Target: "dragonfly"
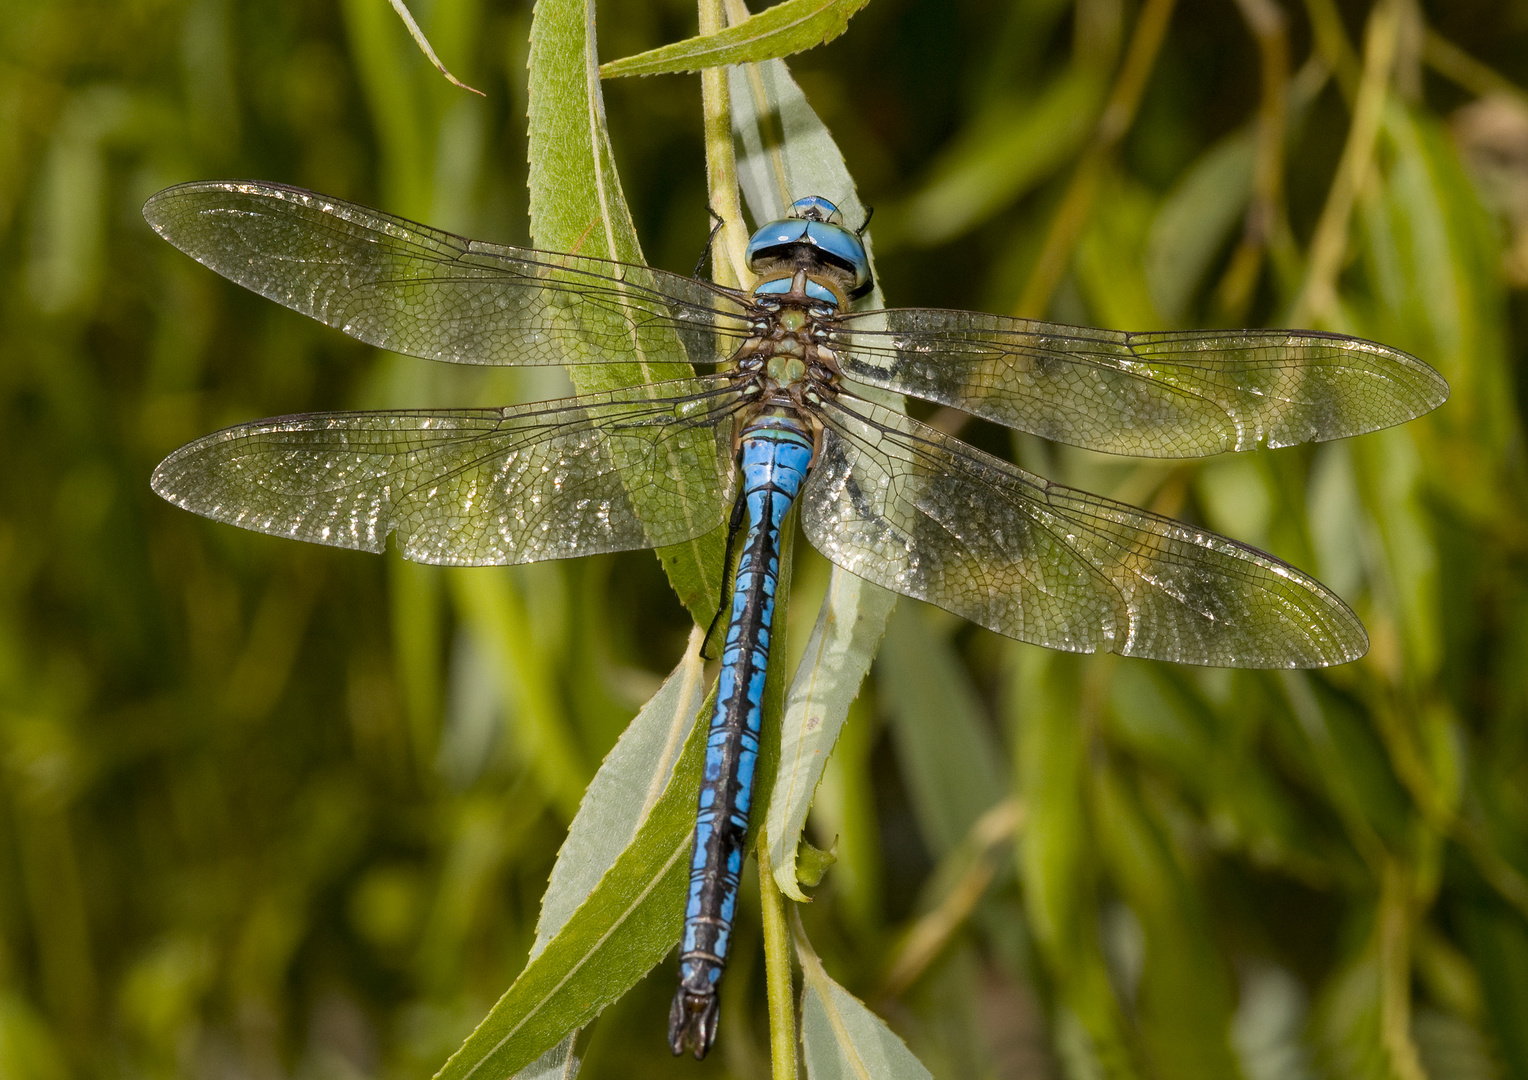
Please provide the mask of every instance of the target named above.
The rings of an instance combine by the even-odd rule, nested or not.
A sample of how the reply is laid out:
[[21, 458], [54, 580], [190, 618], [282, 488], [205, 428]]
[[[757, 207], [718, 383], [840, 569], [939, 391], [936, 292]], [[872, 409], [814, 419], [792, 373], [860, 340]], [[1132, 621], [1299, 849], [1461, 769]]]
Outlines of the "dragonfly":
[[1257, 549], [1192, 525], [1048, 480], [874, 400], [876, 390], [912, 397], [1059, 442], [1115, 454], [1180, 459], [1353, 436], [1418, 417], [1447, 400], [1445, 379], [1416, 357], [1372, 341], [1308, 330], [1116, 332], [949, 309], [855, 309], [873, 282], [864, 241], [825, 197], [806, 197], [752, 235], [745, 255], [758, 282], [747, 291], [640, 265], [474, 241], [341, 200], [270, 182], [195, 182], [153, 195], [143, 212], [158, 234], [209, 268], [252, 291], [380, 348], [429, 359], [479, 365], [624, 365], [648, 381], [631, 388], [500, 408], [320, 412], [254, 421], [208, 435], [172, 452], [153, 473], [152, 488], [171, 503], [223, 523], [331, 546], [382, 553], [390, 535], [403, 558], [450, 565], [512, 564], [684, 543], [726, 527], [728, 563], [741, 534], [707, 745], [669, 1037], [672, 1051], [703, 1057], [713, 1042], [748, 827], [783, 530], [794, 506], [806, 538], [836, 566], [886, 588], [938, 605], [1001, 634], [1051, 648], [1239, 668], [1323, 667], [1358, 659], [1369, 645], [1362, 623], [1345, 603], [1311, 576]]

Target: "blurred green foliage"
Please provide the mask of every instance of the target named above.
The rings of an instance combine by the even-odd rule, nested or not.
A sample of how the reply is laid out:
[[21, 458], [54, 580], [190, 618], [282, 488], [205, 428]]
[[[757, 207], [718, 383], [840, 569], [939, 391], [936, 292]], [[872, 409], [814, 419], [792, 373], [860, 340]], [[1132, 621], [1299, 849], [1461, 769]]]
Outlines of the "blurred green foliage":
[[[1453, 400], [1423, 421], [1345, 443], [1181, 464], [1106, 459], [969, 424], [964, 435], [1050, 476], [1204, 523], [1308, 567], [1356, 606], [1374, 642], [1363, 662], [1320, 673], [1221, 672], [1050, 653], [1006, 641], [904, 600], [818, 795], [813, 837], [839, 854], [801, 917], [826, 970], [881, 1012], [937, 1077], [1528, 1078], [1528, 552], [1520, 379], [1528, 316], [1528, 5], [1521, 1], [1025, 0], [877, 0], [834, 42], [791, 63], [878, 212], [874, 237], [887, 301], [1015, 311], [1127, 329], [1296, 322], [1370, 336], [1419, 354], [1451, 380]], [[557, 373], [462, 372], [379, 354], [223, 283], [152, 236], [137, 208], [174, 181], [239, 175], [293, 182], [483, 238], [525, 243], [526, 5], [444, 0], [414, 6], [438, 53], [485, 101], [441, 82], [380, 0], [291, 5], [264, 0], [11, 0], [0, 36], [0, 1077], [415, 1077], [433, 1074], [525, 964], [552, 859], [596, 765], [684, 649], [689, 619], [647, 553], [504, 570], [450, 571], [284, 542], [204, 522], [153, 499], [146, 478], [163, 453], [227, 422], [322, 407], [491, 403], [555, 395]], [[708, 231], [696, 78], [663, 77], [606, 85], [615, 154], [650, 262], [691, 267]], [[767, 1074], [757, 900], [742, 912], [718, 1049], [704, 1065], [670, 1060], [662, 1035], [673, 971], [664, 965], [605, 1014], [579, 1044], [587, 1075]], [[601, 56], [614, 59], [693, 33], [693, 5], [664, 0], [601, 10]], [[826, 567], [800, 544], [797, 598], [822, 595]], [[816, 611], [804, 601], [789, 616], [800, 641]]]

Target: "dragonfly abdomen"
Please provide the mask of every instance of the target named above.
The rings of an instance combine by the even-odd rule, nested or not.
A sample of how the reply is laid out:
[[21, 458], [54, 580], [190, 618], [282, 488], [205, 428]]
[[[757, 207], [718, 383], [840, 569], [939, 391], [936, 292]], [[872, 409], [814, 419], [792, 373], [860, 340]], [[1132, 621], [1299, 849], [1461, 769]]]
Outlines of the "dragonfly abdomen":
[[781, 526], [803, 483], [813, 455], [813, 437], [799, 419], [788, 415], [770, 415], [755, 420], [740, 438], [740, 452], [749, 526], [737, 571], [698, 806], [690, 885], [680, 955], [680, 984], [670, 1013], [670, 1044], [676, 1056], [688, 1045], [700, 1059], [715, 1039], [718, 1009], [717, 988], [725, 967], [747, 835], [754, 773], [759, 750], [762, 696], [765, 683], [779, 570]]

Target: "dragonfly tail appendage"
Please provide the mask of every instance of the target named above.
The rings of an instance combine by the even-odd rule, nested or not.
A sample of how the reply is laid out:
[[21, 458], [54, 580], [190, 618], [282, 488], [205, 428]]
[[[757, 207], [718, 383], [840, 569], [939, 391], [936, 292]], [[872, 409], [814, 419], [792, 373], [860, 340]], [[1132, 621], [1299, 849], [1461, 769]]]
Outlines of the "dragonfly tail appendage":
[[762, 705], [779, 568], [781, 526], [804, 481], [814, 448], [811, 436], [793, 416], [768, 416], [756, 421], [742, 439], [742, 463], [749, 528], [735, 578], [732, 607], [722, 655], [715, 710], [709, 730], [705, 771], [699, 795], [694, 851], [679, 966], [680, 982], [670, 1013], [669, 1042], [676, 1056], [688, 1049], [702, 1059], [717, 1035], [718, 987], [725, 968], [747, 837], [754, 773], [759, 750]]

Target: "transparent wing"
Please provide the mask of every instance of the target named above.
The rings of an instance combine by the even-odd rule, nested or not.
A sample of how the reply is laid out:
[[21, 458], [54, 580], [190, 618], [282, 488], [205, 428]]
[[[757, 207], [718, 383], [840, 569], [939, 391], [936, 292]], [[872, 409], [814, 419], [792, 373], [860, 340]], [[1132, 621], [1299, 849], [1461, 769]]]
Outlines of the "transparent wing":
[[243, 181], [188, 183], [157, 193], [144, 206], [144, 217], [161, 236], [209, 268], [259, 294], [371, 344], [410, 355], [453, 362], [498, 365], [575, 365], [641, 361], [713, 364], [730, 353], [725, 341], [746, 334], [744, 297], [696, 279], [618, 262], [480, 243], [345, 201], [282, 185]]
[[729, 418], [739, 399], [722, 378], [713, 377], [654, 386], [660, 401], [620, 391], [503, 409], [319, 413], [257, 421], [207, 436], [172, 453], [156, 468], [151, 485], [167, 501], [210, 518], [252, 530], [341, 547], [380, 552], [390, 532], [404, 557], [422, 562], [459, 565], [511, 564], [678, 543], [706, 533], [725, 519], [732, 452]]
[[1069, 652], [1101, 651], [1195, 664], [1240, 667], [1314, 667], [1346, 662], [1364, 654], [1368, 641], [1360, 621], [1340, 599], [1307, 575], [1255, 549], [1182, 523], [1038, 478], [909, 418], [867, 403], [843, 397], [820, 410], [829, 427], [821, 456], [801, 497], [803, 525], [811, 542], [836, 565], [885, 587], [933, 603], [1002, 634]]
[[947, 405], [1040, 436], [1099, 451], [1157, 457], [1187, 457], [1345, 437], [1404, 422], [1439, 406], [1448, 397], [1448, 385], [1434, 369], [1406, 353], [1366, 340], [1312, 331], [1263, 330], [1126, 333], [938, 309], [895, 309], [846, 315], [832, 336], [845, 374], [859, 381]]

